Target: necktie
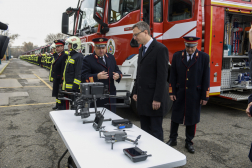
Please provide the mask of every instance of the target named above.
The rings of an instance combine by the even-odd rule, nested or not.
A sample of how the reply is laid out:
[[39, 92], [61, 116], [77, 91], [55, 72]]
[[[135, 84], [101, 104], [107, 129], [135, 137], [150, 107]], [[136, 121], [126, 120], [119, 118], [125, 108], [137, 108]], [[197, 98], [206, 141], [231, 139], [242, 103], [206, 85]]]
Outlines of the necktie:
[[188, 63], [192, 62], [191, 61], [191, 55], [193, 54], [189, 54], [189, 58]]
[[103, 59], [103, 57], [99, 57], [101, 61], [104, 65], [106, 65]]
[[147, 47], [143, 46], [143, 50], [142, 57], [144, 57], [145, 52], [146, 48]]

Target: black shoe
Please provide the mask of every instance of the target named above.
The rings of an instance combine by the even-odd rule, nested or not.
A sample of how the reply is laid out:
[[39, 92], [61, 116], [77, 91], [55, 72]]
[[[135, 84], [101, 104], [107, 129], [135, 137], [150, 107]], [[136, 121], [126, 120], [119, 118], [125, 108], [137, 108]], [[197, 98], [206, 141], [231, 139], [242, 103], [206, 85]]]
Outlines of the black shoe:
[[187, 143], [186, 142], [185, 147], [188, 151], [188, 152], [193, 153], [195, 152], [194, 148], [192, 144]]
[[170, 146], [176, 146], [177, 145], [177, 141], [175, 140], [169, 140], [166, 144]]
[[53, 109], [54, 110], [55, 110], [59, 107], [55, 106], [51, 108]]

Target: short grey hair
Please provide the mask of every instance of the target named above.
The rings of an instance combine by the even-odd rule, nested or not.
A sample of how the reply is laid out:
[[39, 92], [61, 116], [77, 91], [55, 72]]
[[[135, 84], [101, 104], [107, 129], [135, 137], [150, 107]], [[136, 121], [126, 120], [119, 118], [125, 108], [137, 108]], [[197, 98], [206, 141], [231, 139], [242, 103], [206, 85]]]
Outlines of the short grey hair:
[[139, 21], [139, 22], [134, 25], [133, 25], [132, 29], [134, 29], [136, 27], [140, 30], [142, 31], [147, 30], [149, 35], [150, 35], [150, 29], [149, 25], [145, 22], [143, 21]]

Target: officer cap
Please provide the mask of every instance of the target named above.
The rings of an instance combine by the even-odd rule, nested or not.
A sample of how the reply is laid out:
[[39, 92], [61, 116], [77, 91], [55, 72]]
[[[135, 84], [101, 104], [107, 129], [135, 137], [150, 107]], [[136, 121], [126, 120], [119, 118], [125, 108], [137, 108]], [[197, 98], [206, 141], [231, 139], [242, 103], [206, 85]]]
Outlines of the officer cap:
[[65, 42], [61, 40], [55, 40], [54, 42], [56, 46], [58, 46], [63, 45], [64, 47], [65, 43]]
[[198, 45], [198, 41], [200, 38], [199, 37], [191, 36], [184, 36], [183, 38], [186, 40], [184, 41], [186, 46], [189, 47], [193, 47]]
[[95, 38], [91, 40], [95, 43], [96, 48], [97, 47], [106, 47], [108, 39], [106, 38]]

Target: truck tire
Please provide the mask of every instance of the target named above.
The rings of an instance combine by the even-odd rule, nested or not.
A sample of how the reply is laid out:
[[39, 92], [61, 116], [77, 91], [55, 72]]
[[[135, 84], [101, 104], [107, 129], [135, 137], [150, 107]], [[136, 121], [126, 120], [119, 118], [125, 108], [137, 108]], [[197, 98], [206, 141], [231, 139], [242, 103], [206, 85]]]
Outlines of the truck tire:
[[[166, 109], [164, 115], [164, 117], [171, 111], [172, 107], [173, 101], [171, 101], [169, 94], [169, 84], [167, 81], [167, 89], [168, 87], [167, 94], [167, 103], [165, 109]], [[133, 112], [138, 115], [137, 109], [137, 105], [136, 101], [132, 98], [131, 97], [131, 102], [130, 106]]]

